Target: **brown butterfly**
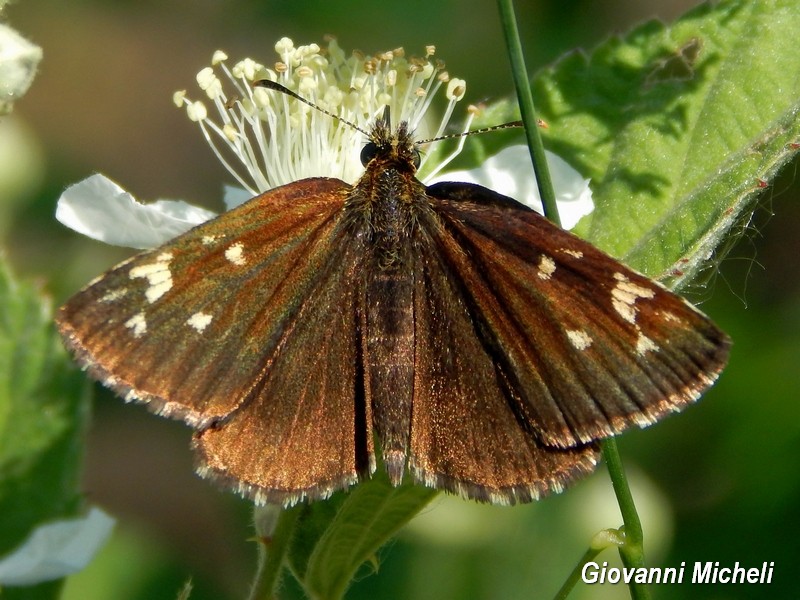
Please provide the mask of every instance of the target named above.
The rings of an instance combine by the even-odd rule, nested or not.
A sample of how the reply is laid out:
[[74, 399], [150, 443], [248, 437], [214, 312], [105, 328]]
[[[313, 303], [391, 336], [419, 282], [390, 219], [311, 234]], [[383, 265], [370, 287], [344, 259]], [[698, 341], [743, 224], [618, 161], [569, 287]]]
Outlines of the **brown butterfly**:
[[124, 261], [77, 294], [60, 309], [57, 320], [66, 345], [90, 374], [129, 401], [143, 402], [156, 413], [185, 421], [194, 429], [199, 474], [216, 479], [259, 503], [293, 504], [301, 500], [323, 498], [374, 473], [378, 456], [395, 486], [407, 470], [416, 482], [482, 501], [505, 504], [529, 501], [561, 488], [594, 468], [598, 458], [597, 441], [635, 426], [644, 427], [696, 400], [715, 380], [727, 360], [730, 339], [688, 302], [512, 199], [475, 184], [441, 183], [426, 187], [415, 178], [419, 152], [404, 122], [393, 132], [387, 117], [376, 122], [361, 156], [366, 170], [354, 187], [337, 179], [311, 178], [273, 189], [157, 248]]

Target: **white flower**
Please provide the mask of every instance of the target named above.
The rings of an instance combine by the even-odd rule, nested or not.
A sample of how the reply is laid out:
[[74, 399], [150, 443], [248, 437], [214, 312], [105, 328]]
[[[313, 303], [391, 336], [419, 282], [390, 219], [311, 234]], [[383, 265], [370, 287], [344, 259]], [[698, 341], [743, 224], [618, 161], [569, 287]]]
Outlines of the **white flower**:
[[8, 112], [14, 102], [26, 93], [36, 74], [39, 63], [42, 57], [42, 49], [28, 41], [13, 29], [4, 24], [0, 23], [0, 114]]
[[[450, 172], [437, 176], [427, 183], [434, 183], [440, 181], [458, 181], [478, 184], [515, 199], [542, 213], [543, 209], [531, 163], [530, 153], [527, 145], [513, 145], [503, 149], [475, 169]], [[562, 226], [566, 229], [572, 229], [582, 217], [591, 213], [594, 208], [588, 179], [583, 179], [578, 172], [557, 155], [546, 150], [546, 155], [552, 181], [557, 197], [558, 208]]]
[[[314, 176], [336, 177], [353, 184], [364, 170], [358, 157], [365, 140], [362, 132], [347, 123], [367, 131], [388, 105], [393, 123], [406, 120], [419, 138], [433, 137], [443, 132], [455, 105], [465, 94], [464, 80], [451, 79], [441, 62], [431, 60], [436, 48], [427, 46], [425, 58], [407, 58], [402, 48], [370, 56], [354, 53], [347, 57], [333, 38], [324, 50], [317, 44], [296, 47], [291, 39], [283, 38], [274, 45], [279, 58], [270, 68], [247, 58], [229, 67], [225, 53], [217, 50], [210, 66], [198, 72], [197, 81], [214, 108], [209, 110], [204, 102], [190, 100], [183, 90], [174, 95], [175, 104], [186, 108], [189, 118], [198, 123], [205, 138], [227, 169], [252, 196], [283, 184]], [[432, 100], [443, 86], [449, 104], [437, 128], [433, 130], [425, 117]], [[251, 84], [263, 79], [275, 81], [337, 117], [333, 118], [291, 97]]]
[[99, 508], [92, 508], [84, 518], [66, 519], [38, 526], [16, 550], [0, 559], [0, 585], [13, 586], [27, 586], [64, 577], [82, 570], [105, 543], [110, 535], [115, 521]]
[[56, 219], [74, 230], [91, 238], [111, 244], [141, 249], [155, 247], [197, 225], [214, 217], [215, 213], [180, 201], [170, 200], [159, 200], [146, 205], [140, 203], [121, 187], [101, 174], [96, 174], [67, 188], [62, 194], [57, 205]]
[[[406, 120], [419, 140], [437, 137], [443, 134], [457, 102], [465, 95], [465, 81], [449, 77], [442, 62], [431, 60], [436, 48], [427, 46], [425, 58], [407, 58], [402, 48], [368, 57], [355, 52], [348, 58], [332, 39], [324, 50], [315, 44], [297, 47], [286, 37], [274, 46], [279, 58], [270, 69], [248, 58], [228, 67], [225, 53], [215, 52], [211, 66], [201, 70], [196, 79], [213, 107], [211, 111], [204, 102], [190, 100], [185, 91], [175, 93], [174, 100], [200, 128], [209, 145], [243, 190], [227, 189], [225, 201], [228, 209], [273, 187], [314, 176], [335, 177], [353, 184], [364, 171], [359, 156], [365, 142], [364, 135], [388, 105], [393, 123]], [[185, 202], [174, 206], [164, 199], [152, 204], [142, 205], [103, 175], [95, 175], [68, 188], [60, 199], [56, 217], [67, 226], [103, 242], [140, 248], [157, 246], [214, 214], [198, 209], [194, 213]], [[532, 181], [531, 162], [520, 159], [516, 150], [487, 161], [488, 172], [482, 176], [475, 169], [463, 175], [465, 181], [476, 181], [522, 201], [535, 197], [532, 193], [515, 194], [513, 190], [498, 183], [494, 179]], [[289, 96], [251, 84], [262, 79], [275, 80], [331, 114], [325, 114]], [[448, 102], [442, 118], [433, 125], [427, 112], [436, 93], [442, 89]], [[587, 183], [574, 171], [566, 175], [568, 195], [586, 197]], [[424, 153], [420, 173], [436, 173], [439, 168], [423, 164], [431, 154]], [[460, 180], [451, 174], [438, 179]]]

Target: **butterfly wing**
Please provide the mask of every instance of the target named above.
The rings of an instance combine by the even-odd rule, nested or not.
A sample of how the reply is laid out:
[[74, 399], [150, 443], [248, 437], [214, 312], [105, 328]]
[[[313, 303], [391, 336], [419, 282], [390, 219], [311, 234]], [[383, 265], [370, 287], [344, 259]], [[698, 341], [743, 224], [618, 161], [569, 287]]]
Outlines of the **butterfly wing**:
[[363, 371], [358, 322], [363, 286], [358, 242], [340, 244], [329, 268], [318, 273], [315, 285], [308, 291], [301, 309], [294, 319], [281, 347], [273, 356], [269, 365], [256, 377], [248, 398], [227, 419], [196, 434], [194, 445], [198, 453], [200, 474], [219, 480], [259, 503], [293, 504], [304, 498], [325, 498], [335, 490], [352, 484], [375, 468], [372, 440], [372, 421], [364, 393]]
[[127, 399], [146, 403], [154, 412], [182, 420], [199, 429], [228, 415], [248, 397], [253, 383], [279, 352], [295, 319], [318, 280], [318, 273], [335, 270], [341, 250], [337, 222], [350, 186], [333, 179], [315, 179], [274, 189], [152, 251], [139, 254], [109, 271], [70, 299], [58, 312], [57, 322], [66, 344], [91, 375]]
[[408, 466], [418, 482], [475, 499], [502, 504], [525, 502], [564, 488], [570, 481], [594, 469], [598, 456], [597, 447], [592, 444], [566, 448], [547, 447], [534, 436], [509, 396], [513, 394], [505, 375], [499, 367], [493, 348], [484, 343], [480, 322], [475, 320], [475, 311], [441, 242], [454, 246], [454, 241], [446, 231], [437, 231], [437, 222], [423, 215], [420, 220], [414, 273], [415, 379]]
[[506, 396], [521, 421], [547, 446], [569, 448], [618, 433], [632, 425], [645, 426], [697, 399], [702, 391], [711, 385], [727, 360], [729, 340], [710, 320], [684, 300], [653, 281], [633, 271], [581, 239], [557, 227], [523, 205], [478, 186], [445, 183], [427, 189], [442, 225], [437, 231], [437, 244], [443, 260], [461, 283], [460, 295], [474, 321], [482, 344], [507, 384]]

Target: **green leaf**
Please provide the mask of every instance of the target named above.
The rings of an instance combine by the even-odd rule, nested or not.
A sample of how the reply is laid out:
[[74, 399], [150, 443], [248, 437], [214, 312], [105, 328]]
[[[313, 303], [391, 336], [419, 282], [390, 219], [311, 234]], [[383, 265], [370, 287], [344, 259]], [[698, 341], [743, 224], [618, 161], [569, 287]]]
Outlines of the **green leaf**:
[[[84, 378], [68, 360], [52, 324], [50, 306], [33, 286], [19, 283], [13, 279], [5, 262], [0, 258], [0, 556], [11, 552], [38, 524], [59, 518], [74, 516], [80, 508], [79, 475], [83, 449], [83, 435], [88, 415], [88, 386]], [[53, 598], [59, 587], [53, 584], [45, 584], [33, 590], [18, 590], [30, 598]], [[3, 597], [13, 598], [17, 588], [3, 590]]]
[[[678, 288], [698, 274], [739, 223], [746, 222], [754, 209], [756, 197], [784, 164], [797, 153], [800, 136], [800, 78], [800, 54], [796, 50], [796, 35], [800, 28], [800, 5], [792, 0], [753, 2], [742, 0], [702, 5], [669, 26], [652, 20], [623, 37], [607, 40], [587, 56], [581, 52], [571, 53], [538, 75], [532, 87], [539, 114], [550, 125], [543, 133], [545, 145], [591, 179], [596, 210], [580, 223], [576, 232], [636, 269]], [[514, 102], [508, 101], [496, 104], [482, 121], [497, 123], [518, 118]], [[508, 139], [487, 141], [491, 136], [481, 136], [480, 155], [494, 151], [487, 144], [508, 144]]]
[[331, 600], [341, 598], [361, 565], [371, 560], [377, 569], [376, 551], [387, 541], [437, 494], [435, 490], [407, 483], [394, 488], [383, 471], [379, 470], [372, 479], [361, 484], [348, 493], [339, 493], [326, 502], [317, 502], [305, 507], [296, 531], [289, 558], [292, 570], [310, 597]]

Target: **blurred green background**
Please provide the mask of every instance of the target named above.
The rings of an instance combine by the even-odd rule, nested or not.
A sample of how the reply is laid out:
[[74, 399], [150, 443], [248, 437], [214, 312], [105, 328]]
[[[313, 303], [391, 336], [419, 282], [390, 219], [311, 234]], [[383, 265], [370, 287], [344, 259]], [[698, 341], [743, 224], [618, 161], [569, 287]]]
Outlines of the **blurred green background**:
[[[452, 75], [466, 79], [468, 103], [507, 96], [513, 89], [493, 1], [322, 2], [182, 1], [21, 0], [6, 11], [11, 24], [45, 50], [40, 74], [11, 117], [0, 121], [0, 164], [5, 202], [0, 208], [0, 228], [7, 254], [20, 276], [41, 281], [57, 303], [128, 253], [80, 238], [54, 221], [55, 203], [64, 186], [101, 171], [142, 199], [178, 198], [220, 209], [221, 188], [229, 181], [192, 124], [171, 104], [173, 90], [189, 88], [196, 97], [194, 75], [220, 47], [234, 60], [246, 56], [271, 63], [275, 40], [288, 35], [298, 44], [322, 41], [324, 34], [335, 34], [344, 50], [378, 51], [403, 46], [414, 54], [433, 42]], [[800, 213], [795, 164], [763, 195], [753, 220], [715, 278], [693, 297], [735, 340], [730, 365], [717, 386], [695, 407], [652, 428], [625, 435], [619, 443], [644, 520], [649, 564], [673, 567], [698, 560], [752, 566], [776, 562], [772, 586], [664, 586], [654, 589], [655, 598], [796, 598], [795, 565], [800, 564], [799, 538], [800, 474], [796, 459], [800, 445], [800, 282], [798, 262]], [[142, 407], [127, 406], [98, 388], [85, 472], [86, 497], [121, 519], [114, 538], [88, 570], [69, 581], [66, 598], [173, 599], [186, 578], [195, 581], [194, 599], [244, 597], [255, 563], [247, 503], [193, 476], [187, 427], [150, 416]], [[551, 597], [598, 529], [620, 525], [620, 518], [604, 469], [562, 496], [518, 508], [486, 507], [442, 496], [379, 555], [378, 575], [365, 570], [347, 598], [416, 598], [512, 599]], [[672, 21], [697, 1], [518, 1], [516, 5], [529, 66], [532, 71], [577, 46], [587, 49], [651, 16]], [[581, 587], [573, 598], [627, 598], [623, 586]], [[298, 595], [287, 580], [287, 596]], [[617, 560], [610, 550], [600, 560]]]

